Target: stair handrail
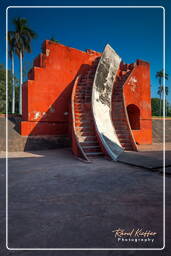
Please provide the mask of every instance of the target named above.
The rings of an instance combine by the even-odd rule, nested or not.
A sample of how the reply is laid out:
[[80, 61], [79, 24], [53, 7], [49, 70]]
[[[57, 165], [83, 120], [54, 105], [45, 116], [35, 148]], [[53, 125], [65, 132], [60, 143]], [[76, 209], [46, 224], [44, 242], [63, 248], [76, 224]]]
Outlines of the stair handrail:
[[78, 75], [75, 80], [74, 83], [71, 96], [71, 101], [72, 117], [72, 127], [73, 127], [72, 131], [72, 135], [74, 135], [74, 140], [76, 143], [76, 145], [81, 153], [82, 157], [88, 162], [89, 162], [89, 160], [86, 155], [81, 146], [80, 145], [79, 141], [78, 141], [76, 129], [75, 124], [75, 115], [74, 100], [76, 89], [77, 86], [80, 79], [81, 75]]

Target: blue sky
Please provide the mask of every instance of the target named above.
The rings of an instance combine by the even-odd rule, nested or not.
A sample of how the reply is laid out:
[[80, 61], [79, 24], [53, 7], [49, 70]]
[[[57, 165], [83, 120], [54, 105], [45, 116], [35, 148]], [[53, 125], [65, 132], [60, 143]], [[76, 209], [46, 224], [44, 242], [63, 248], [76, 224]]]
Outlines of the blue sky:
[[[96, 8], [73, 8], [62, 9], [56, 8], [14, 8], [10, 8], [8, 18], [9, 30], [13, 29], [12, 21], [16, 16], [25, 17], [28, 21], [29, 26], [38, 34], [38, 37], [32, 41], [32, 54], [25, 54], [24, 61], [26, 68], [30, 66], [33, 60], [41, 51], [41, 44], [46, 39], [50, 39], [52, 36], [65, 45], [82, 50], [91, 49], [102, 52], [106, 43], [110, 44], [126, 63], [131, 63], [136, 61], [136, 59], [141, 59], [149, 62], [151, 67], [151, 73], [152, 97], [157, 97], [157, 92], [158, 82], [155, 76], [156, 72], [161, 70], [163, 66], [163, 8], [104, 8], [100, 9]], [[170, 54], [168, 47], [169, 43], [167, 35], [169, 22], [168, 12], [170, 8], [167, 1], [157, 1], [152, 0], [146, 1], [113, 1], [71, 1], [35, 1], [29, 1], [25, 0], [24, 5], [100, 5], [125, 5], [129, 6], [138, 4], [143, 6], [148, 5], [161, 5], [166, 7], [166, 39], [166, 70], [169, 75], [169, 79], [165, 85], [170, 85], [170, 67], [169, 58], [167, 58]], [[3, 14], [0, 18], [1, 25], [3, 23], [2, 32], [4, 40], [1, 50], [1, 59], [0, 63], [5, 63], [5, 7], [11, 5], [23, 5], [23, 2], [19, 0], [7, 1], [1, 1]], [[18, 61], [16, 57], [16, 73], [18, 77], [19, 71]], [[168, 98], [171, 103], [171, 91]]]

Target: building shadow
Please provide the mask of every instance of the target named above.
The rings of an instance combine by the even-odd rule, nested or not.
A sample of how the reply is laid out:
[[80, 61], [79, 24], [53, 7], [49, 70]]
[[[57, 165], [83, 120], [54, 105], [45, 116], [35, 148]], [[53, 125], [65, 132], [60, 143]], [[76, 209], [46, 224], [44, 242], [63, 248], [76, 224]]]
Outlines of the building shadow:
[[[49, 109], [44, 113], [43, 117], [39, 120], [34, 128], [30, 132], [28, 136], [25, 144], [24, 151], [46, 149], [51, 149], [67, 147], [71, 146], [72, 121], [71, 100], [72, 89], [77, 76], [85, 72], [89, 69], [90, 65], [86, 64], [82, 64], [74, 78], [66, 87], [57, 98], [51, 105]], [[49, 134], [43, 134], [42, 125], [49, 125]], [[55, 121], [55, 116], [58, 116], [59, 121]]]

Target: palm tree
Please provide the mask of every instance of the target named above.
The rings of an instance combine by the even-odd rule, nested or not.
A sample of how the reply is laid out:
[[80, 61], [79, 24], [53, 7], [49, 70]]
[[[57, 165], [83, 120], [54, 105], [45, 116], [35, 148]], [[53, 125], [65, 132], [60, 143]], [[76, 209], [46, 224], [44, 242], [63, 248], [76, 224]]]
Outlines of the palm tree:
[[159, 84], [158, 91], [157, 92], [160, 97], [160, 105], [159, 114], [161, 117], [161, 102], [163, 95], [164, 89], [162, 83], [163, 78], [166, 78], [164, 79], [168, 80], [168, 74], [163, 72], [163, 70], [160, 71], [156, 73], [156, 78], [160, 79], [159, 80]]
[[23, 79], [22, 62], [24, 55], [25, 52], [31, 52], [31, 40], [36, 37], [36, 33], [28, 27], [27, 20], [24, 18], [18, 17], [13, 20], [13, 23], [15, 27], [15, 33], [16, 47], [15, 51], [18, 57], [19, 57], [20, 65], [20, 80], [19, 99], [19, 113], [22, 114], [22, 87]]
[[169, 89], [167, 85], [165, 88], [165, 94], [166, 106], [165, 105], [166, 111], [166, 115], [167, 117], [168, 107], [167, 100], [166, 99], [166, 95], [167, 97], [169, 93]]
[[159, 95], [160, 99], [159, 112], [159, 116], [161, 116], [161, 107], [162, 103], [161, 105], [161, 100], [163, 92], [163, 87], [161, 84], [158, 88], [157, 94]]
[[14, 115], [15, 111], [15, 88], [14, 73], [14, 61], [15, 45], [15, 32], [11, 31], [9, 31], [8, 34], [9, 50], [9, 55], [11, 59], [11, 63], [12, 77], [12, 112]]

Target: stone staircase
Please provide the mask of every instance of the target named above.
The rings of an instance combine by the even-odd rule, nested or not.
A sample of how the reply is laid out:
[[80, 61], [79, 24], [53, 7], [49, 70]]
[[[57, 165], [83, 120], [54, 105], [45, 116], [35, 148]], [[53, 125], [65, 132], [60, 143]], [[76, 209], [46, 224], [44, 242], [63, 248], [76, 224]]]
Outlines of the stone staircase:
[[96, 58], [89, 70], [80, 77], [77, 84], [74, 97], [74, 122], [75, 130], [78, 142], [83, 152], [86, 156], [88, 158], [90, 158], [96, 156], [100, 156], [104, 155], [99, 144], [97, 139], [95, 130], [94, 123], [91, 106], [91, 102], [92, 88], [94, 77], [99, 60], [99, 58]]
[[112, 118], [113, 122], [116, 132], [118, 138], [124, 150], [131, 151], [136, 150], [136, 145], [135, 145], [132, 137], [131, 130], [128, 123], [126, 110], [124, 105], [123, 86], [126, 80], [130, 74], [135, 65], [131, 64], [130, 65], [121, 63], [120, 68], [116, 77], [115, 83], [114, 84], [114, 88], [112, 98]]

